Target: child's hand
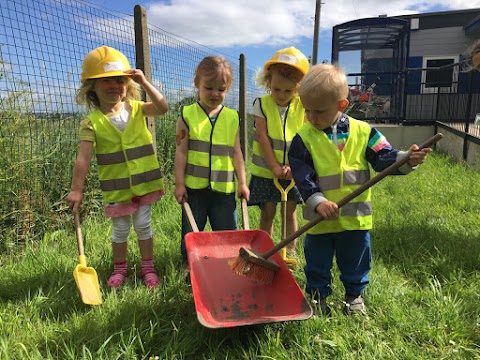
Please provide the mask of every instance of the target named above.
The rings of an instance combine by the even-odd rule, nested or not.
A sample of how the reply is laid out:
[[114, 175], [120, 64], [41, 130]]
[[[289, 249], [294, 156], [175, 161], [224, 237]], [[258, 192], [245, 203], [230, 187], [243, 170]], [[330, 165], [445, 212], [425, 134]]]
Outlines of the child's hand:
[[283, 173], [284, 175], [283, 179], [287, 180], [291, 180], [292, 178], [291, 169], [289, 165], [286, 165], [282, 166]]
[[285, 179], [285, 173], [283, 167], [279, 165], [276, 165], [272, 170], [272, 171], [274, 175], [277, 179]]
[[131, 69], [123, 71], [127, 74], [131, 75], [132, 80], [141, 85], [145, 84], [147, 81], [145, 76], [142, 70], [138, 69]]
[[80, 191], [72, 191], [67, 195], [66, 200], [70, 208], [74, 214], [77, 213], [78, 210], [83, 200], [83, 193]]
[[418, 165], [423, 163], [426, 159], [427, 158], [427, 154], [433, 150], [430, 148], [424, 148], [420, 150], [419, 149], [418, 145], [414, 144], [408, 150], [412, 152], [409, 160], [408, 163], [411, 167], [414, 167]]
[[249, 201], [250, 193], [250, 191], [247, 185], [238, 185], [238, 187], [237, 194], [238, 198], [245, 198], [245, 200]]
[[327, 219], [333, 219], [338, 217], [338, 205], [335, 203], [327, 200], [317, 205], [317, 206], [315, 210], [322, 218]]
[[183, 199], [188, 199], [188, 196], [186, 188], [184, 184], [175, 184], [175, 188], [174, 193], [175, 198], [179, 204], [182, 204]]

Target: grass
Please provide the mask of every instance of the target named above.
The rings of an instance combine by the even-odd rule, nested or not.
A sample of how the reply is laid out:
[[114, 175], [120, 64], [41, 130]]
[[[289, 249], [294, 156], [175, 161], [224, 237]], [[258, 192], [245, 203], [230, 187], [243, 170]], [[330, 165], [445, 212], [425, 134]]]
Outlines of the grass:
[[[480, 200], [475, 192], [476, 184], [480, 183], [480, 173], [439, 154], [433, 154], [418, 171], [407, 176], [385, 178], [374, 189], [373, 269], [370, 274], [371, 282], [365, 294], [369, 318], [344, 316], [341, 310], [343, 288], [338, 279], [338, 269], [334, 268], [333, 295], [328, 299], [334, 310], [330, 317], [317, 316], [305, 321], [295, 321], [215, 330], [204, 328], [198, 323], [190, 287], [185, 284], [179, 270], [180, 207], [174, 200], [171, 191], [153, 208], [157, 267], [163, 278], [163, 286], [153, 291], [146, 289], [138, 275], [138, 248], [133, 235], [129, 244], [129, 262], [132, 274], [125, 286], [117, 290], [108, 290], [104, 284], [111, 269], [110, 222], [102, 217], [85, 218], [82, 227], [86, 241], [87, 264], [95, 268], [99, 276], [104, 302], [101, 306], [91, 307], [81, 304], [72, 274], [77, 262], [76, 242], [73, 228], [50, 233], [40, 242], [14, 254], [0, 256], [0, 359], [185, 359], [480, 359], [480, 228], [479, 224]], [[258, 208], [249, 208], [251, 228], [258, 227]], [[293, 272], [301, 288], [305, 285], [303, 273], [301, 267]], [[280, 219], [276, 218], [275, 239], [279, 238]]]

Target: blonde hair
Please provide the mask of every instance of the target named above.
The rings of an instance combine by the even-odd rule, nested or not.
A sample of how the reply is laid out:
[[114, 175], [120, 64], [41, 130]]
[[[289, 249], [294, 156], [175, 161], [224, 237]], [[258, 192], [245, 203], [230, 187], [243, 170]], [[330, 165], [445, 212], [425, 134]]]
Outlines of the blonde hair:
[[[77, 91], [75, 97], [77, 104], [81, 105], [86, 104], [87, 109], [92, 110], [100, 107], [100, 103], [97, 95], [94, 90], [95, 81], [103, 79], [99, 78], [97, 79], [89, 79], [84, 82]], [[125, 77], [127, 82], [126, 89], [126, 96], [121, 100], [124, 101], [133, 99], [138, 100], [141, 98], [139, 89], [139, 85], [133, 81], [130, 77]]]
[[224, 58], [220, 56], [207, 56], [198, 64], [195, 71], [194, 80], [194, 84], [197, 89], [200, 83], [201, 79], [209, 80], [214, 79], [219, 75], [221, 75], [226, 84], [228, 90], [230, 89], [234, 81], [233, 73], [230, 65], [228, 61]]
[[281, 63], [277, 64], [273, 64], [267, 69], [262, 69], [257, 72], [255, 79], [257, 86], [265, 88], [267, 92], [271, 92], [271, 81], [274, 73], [275, 73], [287, 79], [296, 84], [297, 91], [304, 74], [301, 71], [292, 66]]
[[315, 99], [323, 97], [327, 97], [332, 99], [332, 101], [339, 101], [347, 98], [349, 92], [347, 78], [343, 70], [337, 64], [319, 64], [313, 66], [307, 73], [301, 82], [298, 92], [301, 99], [302, 98]]

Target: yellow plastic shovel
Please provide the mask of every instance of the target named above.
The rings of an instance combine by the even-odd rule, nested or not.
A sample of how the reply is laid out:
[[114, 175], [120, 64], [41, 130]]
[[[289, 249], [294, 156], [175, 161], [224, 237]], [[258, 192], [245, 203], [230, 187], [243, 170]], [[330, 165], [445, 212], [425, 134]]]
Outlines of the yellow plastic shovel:
[[83, 240], [78, 212], [74, 214], [74, 217], [79, 256], [79, 263], [74, 270], [73, 274], [83, 303], [90, 305], [98, 305], [102, 303], [102, 301], [97, 274], [94, 268], [86, 266], [86, 259], [84, 252]]

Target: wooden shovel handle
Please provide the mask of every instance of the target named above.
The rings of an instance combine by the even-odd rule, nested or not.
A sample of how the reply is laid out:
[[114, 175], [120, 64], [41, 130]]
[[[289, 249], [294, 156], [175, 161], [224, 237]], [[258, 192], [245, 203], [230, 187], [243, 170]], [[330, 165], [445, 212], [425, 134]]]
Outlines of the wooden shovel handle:
[[[353, 191], [338, 202], [337, 205], [340, 208], [352, 200], [387, 176], [391, 174], [409, 161], [413, 151], [408, 151], [402, 158], [394, 163]], [[323, 218], [319, 216], [301, 227], [294, 233], [289, 236], [262, 255], [264, 259], [268, 258], [313, 227], [323, 220]], [[432, 137], [420, 145], [419, 144], [419, 149], [427, 148], [439, 141], [444, 136], [440, 133], [438, 133]]]
[[84, 256], [84, 251], [83, 238], [81, 230], [80, 219], [79, 214], [77, 211], [74, 215], [74, 219], [75, 225], [76, 235], [78, 248], [79, 256]]

